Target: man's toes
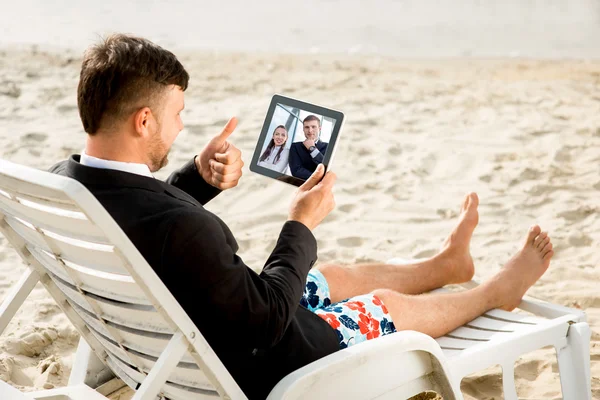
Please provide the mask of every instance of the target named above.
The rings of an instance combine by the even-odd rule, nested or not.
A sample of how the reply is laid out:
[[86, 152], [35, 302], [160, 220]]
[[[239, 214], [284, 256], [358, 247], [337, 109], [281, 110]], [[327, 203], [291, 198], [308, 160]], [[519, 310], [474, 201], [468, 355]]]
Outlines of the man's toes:
[[464, 200], [462, 204], [461, 211], [462, 212], [463, 212], [468, 209], [470, 200], [470, 196], [468, 195], [466, 195]]
[[534, 243], [535, 238], [541, 233], [541, 228], [537, 225], [533, 226], [532, 226], [529, 230], [526, 241], [526, 244], [530, 245]]
[[475, 192], [471, 192], [468, 196], [470, 201], [469, 203], [469, 207], [478, 207], [479, 203], [479, 199], [477, 194]]
[[553, 245], [552, 244], [549, 240], [544, 246], [544, 247], [541, 248], [541, 252], [542, 256], [548, 252], [549, 251], [553, 249]]
[[548, 236], [547, 237], [547, 232], [541, 232], [535, 239], [533, 245], [535, 248], [539, 247], [539, 246]]
[[544, 239], [540, 240], [536, 247], [541, 250], [542, 249], [550, 242], [550, 237], [546, 236]]
[[472, 192], [468, 194], [467, 194], [463, 202], [462, 208], [461, 211], [464, 211], [463, 212], [472, 207], [477, 207], [479, 203], [479, 200], [477, 194], [473, 192]]
[[547, 252], [548, 253], [543, 254], [543, 260], [546, 261], [550, 260], [553, 256], [554, 255], [554, 251], [552, 249]]

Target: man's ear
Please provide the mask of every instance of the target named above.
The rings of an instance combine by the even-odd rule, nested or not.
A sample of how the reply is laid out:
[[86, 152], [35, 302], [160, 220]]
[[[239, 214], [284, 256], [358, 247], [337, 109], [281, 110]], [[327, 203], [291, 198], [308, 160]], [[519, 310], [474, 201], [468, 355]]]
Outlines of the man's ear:
[[135, 131], [139, 136], [148, 136], [149, 132], [149, 126], [153, 117], [152, 112], [149, 107], [143, 107], [136, 112], [133, 119]]

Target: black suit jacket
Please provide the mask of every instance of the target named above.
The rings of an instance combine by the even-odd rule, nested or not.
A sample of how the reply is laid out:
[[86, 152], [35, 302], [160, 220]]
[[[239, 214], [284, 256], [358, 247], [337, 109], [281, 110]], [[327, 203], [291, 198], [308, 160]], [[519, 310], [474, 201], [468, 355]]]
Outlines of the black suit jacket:
[[316, 169], [316, 168], [323, 160], [327, 149], [328, 143], [319, 141], [315, 145], [320, 152], [314, 159], [308, 150], [304, 145], [303, 142], [299, 142], [293, 143], [290, 149], [289, 162], [290, 170], [293, 176], [307, 180]]
[[237, 254], [238, 247], [235, 238], [223, 221], [202, 206], [218, 194], [219, 190], [207, 184], [198, 173], [193, 160], [171, 175], [167, 182], [121, 171], [88, 167], [79, 163], [79, 156], [75, 155], [51, 168], [53, 172], [73, 178], [84, 184], [106, 209], [125, 232], [191, 318], [247, 396], [252, 399], [264, 398], [279, 380], [292, 371], [339, 349], [337, 334], [325, 321], [299, 304], [309, 271], [316, 260], [316, 241], [310, 230], [301, 223], [289, 221], [284, 224], [275, 247], [259, 275], [247, 266]]

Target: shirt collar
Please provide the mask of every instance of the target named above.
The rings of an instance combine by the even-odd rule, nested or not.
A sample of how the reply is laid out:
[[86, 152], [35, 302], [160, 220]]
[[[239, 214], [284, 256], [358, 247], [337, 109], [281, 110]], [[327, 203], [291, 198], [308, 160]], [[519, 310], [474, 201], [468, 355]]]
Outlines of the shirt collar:
[[96, 168], [117, 170], [121, 171], [153, 178], [153, 176], [149, 168], [146, 164], [124, 162], [102, 159], [91, 156], [82, 151], [80, 162], [83, 165]]

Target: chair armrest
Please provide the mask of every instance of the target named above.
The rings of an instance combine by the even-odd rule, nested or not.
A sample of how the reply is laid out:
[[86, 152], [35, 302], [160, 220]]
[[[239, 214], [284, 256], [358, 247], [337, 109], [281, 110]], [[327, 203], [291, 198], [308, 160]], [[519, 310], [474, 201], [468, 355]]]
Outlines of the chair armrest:
[[[444, 398], [461, 397], [459, 388], [452, 388], [447, 362], [437, 342], [429, 336], [415, 331], [402, 331], [364, 342], [339, 351], [316, 361], [284, 377], [271, 392], [268, 399], [333, 398], [373, 398], [392, 392], [398, 393], [403, 385], [421, 390], [421, 387], [413, 383], [424, 376], [428, 383], [432, 373], [439, 375], [438, 382], [439, 389], [447, 392], [449, 396]], [[432, 384], [430, 390], [437, 386]]]

